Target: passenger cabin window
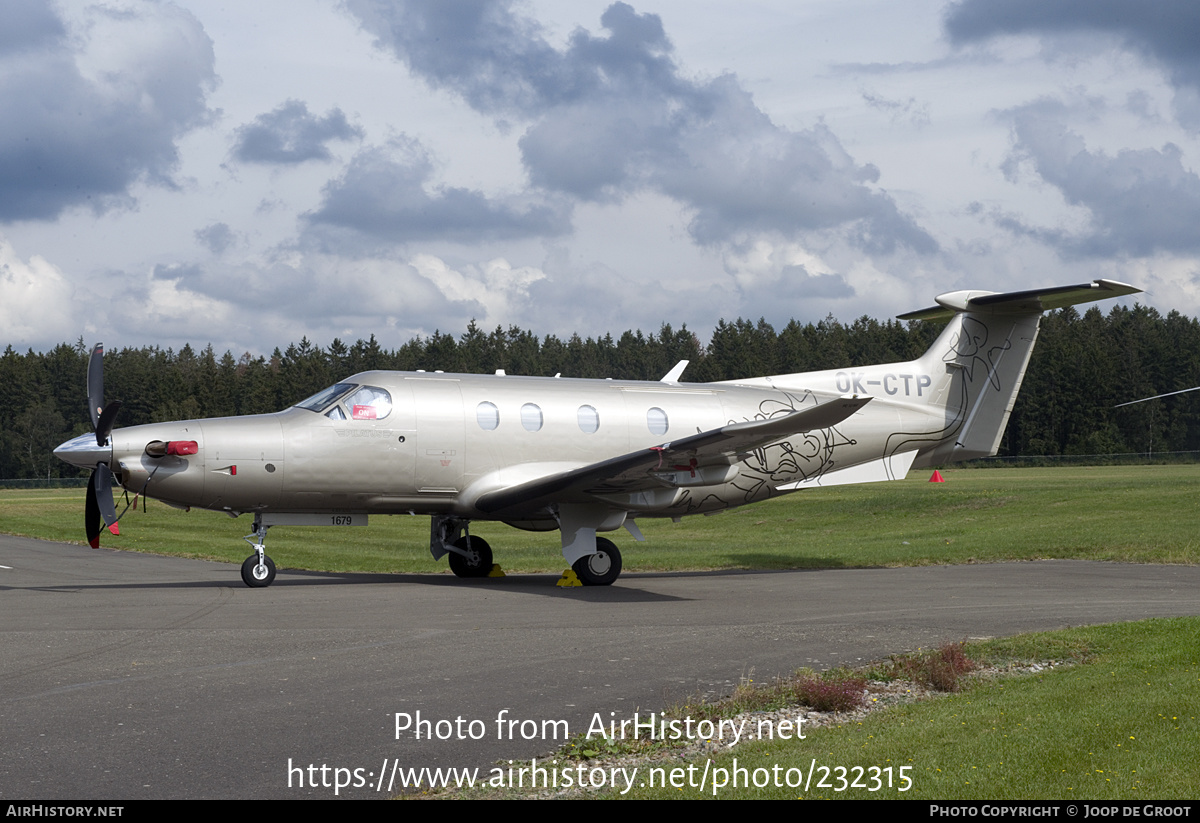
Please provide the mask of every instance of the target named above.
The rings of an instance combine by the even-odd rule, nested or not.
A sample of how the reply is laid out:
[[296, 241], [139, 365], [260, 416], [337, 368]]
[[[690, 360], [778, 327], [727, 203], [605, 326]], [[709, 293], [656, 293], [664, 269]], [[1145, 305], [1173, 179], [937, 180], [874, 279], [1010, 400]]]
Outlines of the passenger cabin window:
[[543, 424], [543, 413], [538, 405], [531, 403], [525, 403], [521, 409], [521, 419], [522, 425], [527, 431], [534, 432], [539, 431]]
[[668, 431], [669, 425], [667, 413], [659, 407], [651, 407], [647, 413], [647, 423], [649, 431], [655, 435], [664, 435]]
[[500, 421], [498, 407], [494, 404], [490, 402], [484, 401], [477, 406], [477, 421], [480, 428], [487, 431], [491, 431], [497, 429]]
[[589, 433], [595, 433], [599, 427], [599, 420], [598, 411], [593, 407], [589, 405], [581, 405], [578, 410], [578, 425], [582, 432]]

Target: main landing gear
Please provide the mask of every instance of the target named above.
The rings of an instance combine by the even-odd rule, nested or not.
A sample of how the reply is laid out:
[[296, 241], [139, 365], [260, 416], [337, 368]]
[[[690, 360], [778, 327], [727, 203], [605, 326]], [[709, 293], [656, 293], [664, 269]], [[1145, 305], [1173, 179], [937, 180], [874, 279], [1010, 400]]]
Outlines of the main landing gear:
[[270, 586], [276, 577], [276, 567], [271, 558], [265, 554], [264, 544], [266, 533], [269, 527], [262, 524], [261, 515], [256, 515], [254, 523], [255, 532], [242, 538], [254, 548], [255, 552], [244, 561], [241, 568], [241, 575], [244, 582], [248, 587], [257, 588]]
[[604, 506], [588, 504], [564, 504], [559, 505], [554, 513], [560, 529], [563, 555], [580, 583], [587, 586], [610, 586], [620, 575], [622, 568], [621, 553], [612, 541], [597, 535], [597, 531], [611, 531], [624, 525], [638, 541], [643, 539], [639, 530], [628, 519], [625, 511], [615, 511]]
[[572, 565], [572, 569], [583, 584], [590, 586], [600, 586], [611, 585], [620, 575], [622, 568], [622, 561], [620, 553], [616, 545], [606, 538], [596, 537], [597, 552], [580, 558]]
[[452, 546], [459, 551], [450, 551], [448, 557], [449, 565], [454, 574], [461, 578], [485, 577], [491, 572], [493, 565], [493, 555], [490, 546], [483, 538], [471, 536], [468, 534], [456, 540]]
[[455, 575], [461, 578], [487, 577], [493, 568], [493, 555], [490, 545], [482, 538], [470, 535], [468, 527], [470, 521], [447, 515], [438, 515], [431, 518], [430, 550], [435, 560], [448, 555], [449, 566]]
[[[622, 570], [622, 558], [619, 550], [613, 542], [605, 538], [595, 536], [595, 526], [604, 523], [604, 519], [596, 519], [596, 525], [577, 526], [568, 511], [567, 527], [563, 528], [564, 556], [580, 582], [587, 586], [610, 586], [619, 576]], [[468, 532], [469, 520], [447, 515], [436, 515], [431, 518], [430, 550], [435, 560], [448, 555], [449, 565], [454, 574], [461, 578], [487, 577], [493, 568], [493, 552], [487, 541]]]

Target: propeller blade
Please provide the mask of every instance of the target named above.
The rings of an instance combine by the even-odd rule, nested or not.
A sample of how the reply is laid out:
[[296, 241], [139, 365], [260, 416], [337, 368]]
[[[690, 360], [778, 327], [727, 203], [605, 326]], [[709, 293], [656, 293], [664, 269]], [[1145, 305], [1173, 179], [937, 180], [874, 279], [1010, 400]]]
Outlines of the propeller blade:
[[99, 536], [101, 532], [101, 520], [109, 527], [113, 526], [117, 521], [112, 490], [113, 475], [107, 464], [99, 463], [93, 471], [88, 487], [85, 505], [85, 529], [89, 544], [93, 548], [99, 548]]
[[93, 548], [99, 548], [99, 537], [101, 529], [101, 515], [97, 500], [96, 486], [97, 472], [95, 469], [87, 487], [85, 510], [85, 531], [89, 545]]
[[109, 436], [112, 430], [117, 413], [122, 405], [120, 401], [113, 401], [105, 407], [100, 415], [96, 424], [96, 433], [97, 445], [102, 447], [107, 445]]
[[[98, 462], [93, 470], [88, 486], [85, 505], [85, 530], [89, 545], [93, 548], [98, 548], [102, 521], [115, 535], [117, 519], [112, 489], [113, 483], [113, 474], [106, 462]], [[103, 399], [103, 343], [97, 343], [90, 356], [87, 371], [87, 386], [89, 411], [95, 430], [97, 446], [103, 448], [107, 445], [121, 402], [114, 401], [105, 406]]]
[[[87, 372], [87, 386], [89, 409], [94, 428], [98, 428], [101, 412], [104, 407], [103, 398], [103, 357], [104, 351], [102, 343], [97, 343], [94, 348], [89, 360]], [[102, 441], [99, 445], [104, 445]]]
[[110, 527], [117, 522], [117, 517], [112, 487], [114, 479], [113, 474], [107, 464], [98, 464], [92, 479], [96, 489], [98, 507], [105, 524]]

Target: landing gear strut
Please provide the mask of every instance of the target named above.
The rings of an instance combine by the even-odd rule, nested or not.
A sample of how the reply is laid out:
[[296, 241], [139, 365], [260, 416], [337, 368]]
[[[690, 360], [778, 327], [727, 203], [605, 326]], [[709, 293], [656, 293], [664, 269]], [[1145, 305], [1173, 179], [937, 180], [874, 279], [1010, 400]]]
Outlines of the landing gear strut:
[[255, 552], [244, 561], [241, 568], [241, 575], [244, 582], [248, 587], [257, 588], [270, 586], [276, 575], [276, 567], [271, 558], [265, 554], [264, 543], [268, 527], [262, 524], [261, 514], [255, 516], [254, 524], [255, 532], [242, 538], [254, 548]]

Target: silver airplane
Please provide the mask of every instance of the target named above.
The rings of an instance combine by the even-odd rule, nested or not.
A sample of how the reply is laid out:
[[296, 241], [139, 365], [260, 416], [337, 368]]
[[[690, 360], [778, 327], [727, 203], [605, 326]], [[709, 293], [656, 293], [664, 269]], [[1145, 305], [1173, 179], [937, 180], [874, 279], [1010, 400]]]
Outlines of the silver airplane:
[[611, 585], [623, 566], [615, 543], [596, 534], [625, 527], [637, 541], [643, 539], [636, 519], [711, 513], [809, 487], [901, 479], [910, 470], [995, 454], [1030, 358], [1043, 311], [1140, 292], [1124, 283], [1099, 279], [1091, 283], [1012, 293], [961, 291], [939, 295], [933, 307], [898, 317], [951, 320], [926, 354], [909, 362], [699, 384], [678, 382], [688, 362], [682, 361], [658, 382], [380, 371], [358, 373], [279, 413], [112, 428], [120, 403], [103, 404], [102, 346], [97, 345], [88, 366], [88, 395], [95, 433], [74, 438], [54, 450], [57, 457], [93, 472], [87, 495], [84, 525], [90, 545], [97, 546], [102, 523], [116, 523], [112, 483], [175, 506], [253, 515], [252, 552], [241, 568], [248, 587], [270, 586], [277, 571], [263, 549], [268, 528], [278, 525], [364, 526], [370, 514], [431, 516], [430, 551], [461, 577], [486, 576], [494, 567], [490, 546], [468, 530], [472, 520], [502, 521], [523, 530], [560, 531], [563, 557], [584, 585]]

